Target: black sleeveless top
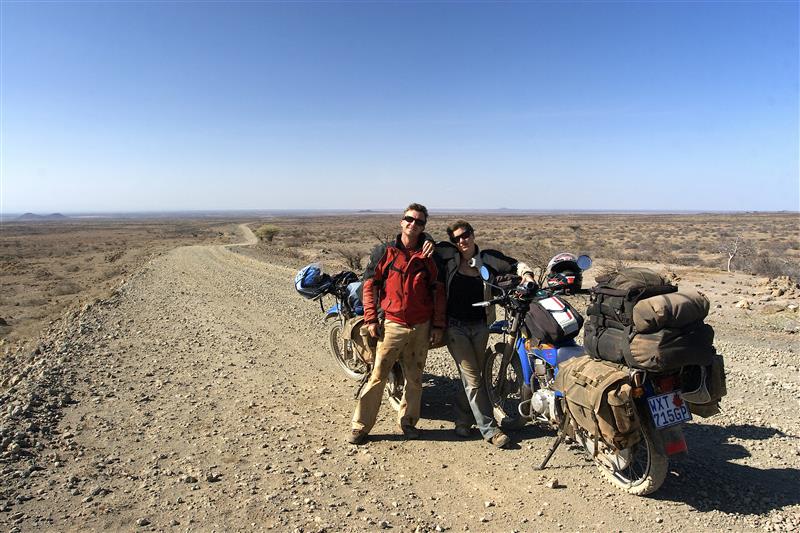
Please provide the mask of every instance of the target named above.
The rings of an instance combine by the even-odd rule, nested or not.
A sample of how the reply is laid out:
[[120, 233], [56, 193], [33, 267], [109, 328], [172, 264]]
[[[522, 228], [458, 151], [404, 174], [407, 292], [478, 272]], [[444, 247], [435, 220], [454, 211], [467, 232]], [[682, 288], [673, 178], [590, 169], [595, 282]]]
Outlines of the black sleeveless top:
[[447, 316], [460, 320], [471, 321], [486, 320], [486, 315], [485, 308], [481, 307], [473, 307], [471, 304], [483, 301], [484, 297], [483, 288], [483, 281], [479, 276], [471, 277], [456, 271], [454, 278], [452, 279], [447, 303]]

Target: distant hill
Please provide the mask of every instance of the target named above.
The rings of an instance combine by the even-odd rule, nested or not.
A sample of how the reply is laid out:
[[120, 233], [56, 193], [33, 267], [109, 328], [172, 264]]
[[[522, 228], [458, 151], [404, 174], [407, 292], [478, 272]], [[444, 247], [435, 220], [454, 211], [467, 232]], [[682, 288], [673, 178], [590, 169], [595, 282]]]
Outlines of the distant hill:
[[36, 221], [59, 220], [70, 218], [62, 214], [58, 213], [54, 213], [47, 215], [40, 215], [33, 213], [26, 213], [16, 218], [16, 220], [21, 221]]

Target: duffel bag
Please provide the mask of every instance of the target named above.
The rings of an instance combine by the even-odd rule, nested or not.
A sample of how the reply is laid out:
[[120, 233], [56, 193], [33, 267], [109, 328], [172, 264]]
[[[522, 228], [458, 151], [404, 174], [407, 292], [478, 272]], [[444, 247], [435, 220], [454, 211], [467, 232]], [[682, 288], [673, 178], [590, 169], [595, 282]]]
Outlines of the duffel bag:
[[639, 300], [633, 308], [632, 318], [636, 331], [640, 333], [650, 333], [665, 328], [681, 328], [691, 323], [701, 321], [707, 316], [709, 309], [709, 300], [702, 294], [693, 290], [688, 290], [658, 295]]
[[663, 287], [675, 287], [666, 278], [658, 274], [652, 270], [644, 267], [629, 267], [618, 271], [596, 277], [596, 281], [599, 286], [627, 292], [633, 292], [643, 294], [659, 294]]
[[525, 324], [531, 337], [535, 338], [542, 342], [554, 344], [577, 336], [584, 322], [583, 316], [566, 301], [556, 296], [552, 296], [533, 302], [525, 318]]
[[682, 397], [692, 413], [702, 417], [712, 416], [720, 412], [719, 404], [722, 397], [727, 394], [726, 379], [723, 356], [716, 354], [712, 357], [711, 364], [704, 366], [690, 366], [683, 369], [681, 376]]
[[712, 327], [702, 322], [698, 322], [679, 328], [665, 328], [652, 333], [635, 334], [630, 342], [630, 358], [626, 361], [631, 367], [656, 372], [661, 372], [678, 369], [684, 366], [693, 365], [705, 366], [710, 364], [715, 353], [713, 345], [714, 331]]
[[607, 362], [594, 360], [587, 356], [582, 356], [569, 359], [559, 365], [554, 387], [563, 393], [569, 413], [577, 424], [592, 435], [617, 450], [628, 448], [640, 440], [640, 423], [631, 394], [632, 388], [630, 383], [628, 371], [625, 367]]

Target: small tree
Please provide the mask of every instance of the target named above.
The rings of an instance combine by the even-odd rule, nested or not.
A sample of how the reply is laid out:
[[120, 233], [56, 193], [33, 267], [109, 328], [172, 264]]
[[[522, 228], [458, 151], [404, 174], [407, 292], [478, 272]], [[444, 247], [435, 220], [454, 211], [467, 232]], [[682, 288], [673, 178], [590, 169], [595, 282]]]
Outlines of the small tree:
[[741, 234], [738, 234], [733, 241], [723, 243], [720, 247], [720, 253], [728, 256], [726, 268], [728, 272], [732, 272], [732, 264], [735, 258], [743, 259], [747, 257], [751, 254], [751, 250], [748, 244], [743, 238]]
[[275, 236], [280, 232], [279, 228], [273, 225], [265, 224], [260, 227], [256, 230], [255, 235], [262, 241], [272, 242]]

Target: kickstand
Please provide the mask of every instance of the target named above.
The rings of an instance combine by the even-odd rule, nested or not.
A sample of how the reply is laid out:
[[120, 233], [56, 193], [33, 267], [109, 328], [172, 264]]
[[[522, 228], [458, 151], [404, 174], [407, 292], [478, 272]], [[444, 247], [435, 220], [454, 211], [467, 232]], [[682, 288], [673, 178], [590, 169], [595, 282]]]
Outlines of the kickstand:
[[569, 416], [565, 416], [564, 420], [559, 428], [559, 431], [555, 441], [553, 443], [544, 459], [537, 469], [539, 470], [543, 470], [561, 443], [564, 439], [566, 435], [566, 429], [569, 422]]

